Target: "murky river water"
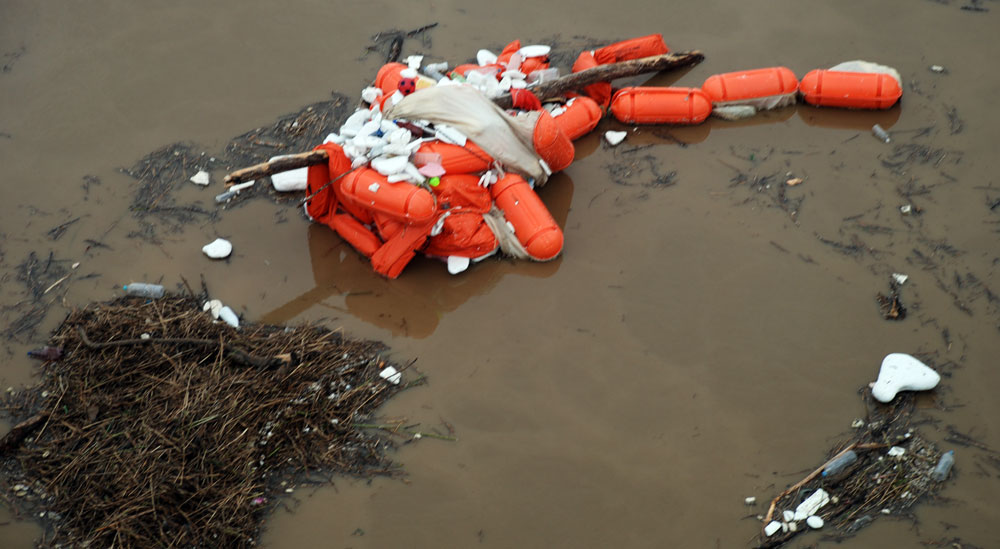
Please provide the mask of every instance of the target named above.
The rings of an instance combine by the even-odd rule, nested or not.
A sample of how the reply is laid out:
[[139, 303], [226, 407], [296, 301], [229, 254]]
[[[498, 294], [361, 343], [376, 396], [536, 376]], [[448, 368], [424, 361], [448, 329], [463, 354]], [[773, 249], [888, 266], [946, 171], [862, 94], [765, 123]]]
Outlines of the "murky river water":
[[[383, 414], [456, 429], [457, 443], [424, 439], [395, 453], [410, 475], [404, 480], [338, 481], [335, 488], [299, 489], [269, 521], [262, 542], [266, 547], [743, 547], [760, 528], [743, 497], [765, 501], [820, 463], [864, 410], [858, 395], [888, 352], [927, 353], [946, 375], [926, 411], [925, 435], [947, 447], [945, 425], [1000, 450], [998, 385], [1000, 216], [996, 145], [1000, 5], [993, 1], [779, 2], [582, 2], [578, 3], [340, 2], [38, 2], [0, 1], [0, 263], [4, 329], [17, 318], [24, 291], [15, 269], [32, 253], [80, 263], [79, 274], [48, 294], [56, 301], [34, 335], [5, 342], [2, 387], [30, 384], [33, 365], [24, 357], [63, 317], [62, 309], [112, 297], [122, 282], [161, 279], [170, 285], [204, 276], [210, 288], [248, 318], [280, 323], [320, 320], [355, 336], [385, 340], [401, 362], [414, 358], [431, 383], [393, 398]], [[136, 183], [117, 169], [178, 140], [216, 152], [231, 138], [337, 91], [354, 97], [380, 66], [381, 54], [363, 55], [377, 32], [435, 23], [440, 25], [402, 50], [464, 63], [480, 46], [497, 49], [513, 38], [577, 49], [585, 37], [601, 43], [660, 31], [673, 50], [702, 49], [707, 60], [688, 72], [653, 78], [652, 83], [698, 86], [710, 74], [781, 64], [798, 74], [858, 57], [895, 66], [905, 81], [903, 103], [885, 114], [786, 108], [743, 124], [712, 121], [695, 128], [625, 128], [610, 119], [578, 144], [577, 161], [541, 192], [567, 234], [564, 255], [552, 264], [486, 262], [455, 278], [437, 262], [417, 261], [396, 281], [381, 280], [327, 229], [310, 225], [296, 212], [264, 200], [160, 236], [159, 246], [128, 235], [137, 228], [128, 208]], [[908, 547], [955, 538], [983, 547], [1000, 547], [1000, 472], [982, 449], [957, 447], [956, 475], [942, 491], [949, 502], [919, 505], [915, 522], [886, 516], [843, 545], [851, 547]], [[910, 275], [902, 296], [911, 313], [902, 323], [882, 320], [874, 299], [895, 271]], [[2, 511], [0, 533], [3, 547], [30, 547], [38, 529]], [[237, 250], [228, 262], [210, 263], [199, 249], [218, 235], [230, 239]], [[225, 170], [218, 169], [209, 188], [186, 187], [184, 197], [212, 210]], [[607, 129], [630, 129], [626, 144], [610, 150], [597, 139]], [[893, 144], [879, 143], [867, 131], [876, 121], [893, 132]], [[630, 165], [630, 176], [615, 184], [607, 168]], [[910, 202], [922, 213], [904, 218], [897, 209]], [[48, 231], [79, 216], [56, 240]], [[805, 183], [782, 189], [789, 172]], [[895, 171], [882, 162], [909, 158]], [[675, 185], [656, 184], [671, 171]], [[811, 533], [793, 547], [820, 540]]]

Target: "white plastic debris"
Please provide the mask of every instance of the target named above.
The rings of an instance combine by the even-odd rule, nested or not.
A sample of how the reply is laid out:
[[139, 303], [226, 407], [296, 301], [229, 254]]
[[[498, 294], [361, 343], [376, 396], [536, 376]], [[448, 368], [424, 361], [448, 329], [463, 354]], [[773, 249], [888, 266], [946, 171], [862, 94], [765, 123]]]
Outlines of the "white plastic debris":
[[825, 523], [821, 517], [814, 515], [807, 517], [806, 522], [808, 526], [814, 529], [819, 529], [823, 527]]
[[203, 305], [203, 311], [208, 311], [212, 315], [213, 319], [218, 319], [220, 315], [223, 305], [221, 301], [217, 299], [212, 300], [208, 301]]
[[764, 527], [764, 532], [766, 536], [770, 536], [776, 533], [777, 531], [782, 529], [781, 523], [777, 521], [773, 521], [768, 524]]
[[619, 144], [624, 140], [628, 133], [624, 131], [607, 131], [604, 135], [605, 139], [611, 146], [615, 146]]
[[468, 257], [452, 256], [447, 257], [447, 267], [450, 274], [455, 275], [467, 270], [471, 261]]
[[940, 375], [917, 359], [907, 354], [901, 353], [891, 353], [885, 357], [882, 363], [877, 380], [871, 386], [873, 396], [881, 402], [886, 403], [891, 402], [899, 391], [919, 391], [933, 389], [940, 381]]
[[939, 65], [932, 65], [928, 68], [933, 72], [938, 73], [944, 73], [946, 69], [943, 66]]
[[411, 55], [402, 61], [409, 66], [407, 67], [415, 71], [419, 70], [423, 60], [424, 56], [420, 55]]
[[233, 248], [231, 243], [227, 240], [218, 237], [216, 240], [202, 247], [203, 253], [207, 256], [214, 259], [219, 259], [228, 257], [231, 253]]
[[883, 508], [880, 512], [885, 515], [888, 515], [892, 513], [892, 510], [889, 508]]
[[[306, 189], [308, 174], [308, 168], [300, 168], [271, 175], [271, 179], [274, 189], [279, 192], [302, 191]], [[284, 158], [284, 156], [278, 156], [270, 158], [269, 161]]]
[[750, 496], [752, 497], [746, 497], [744, 501], [746, 505], [751, 506], [755, 504], [756, 502], [756, 497]]
[[756, 107], [749, 105], [721, 105], [714, 106], [711, 114], [716, 117], [724, 120], [731, 121], [740, 120], [750, 118], [756, 115], [757, 111]]
[[539, 57], [548, 55], [551, 51], [551, 47], [547, 45], [527, 45], [529, 46], [524, 46], [517, 52], [525, 59], [533, 57]]
[[382, 156], [372, 160], [371, 167], [383, 175], [387, 176], [402, 173], [406, 168], [408, 164], [408, 158], [403, 156], [387, 157], [389, 156]]
[[231, 326], [235, 328], [239, 328], [239, 320], [238, 316], [232, 309], [227, 306], [223, 306], [220, 310], [219, 314], [219, 318]]
[[891, 275], [893, 279], [897, 284], [901, 285], [905, 284], [908, 279], [907, 275], [899, 273], [894, 273]]
[[795, 522], [788, 522], [787, 525], [789, 531], [792, 532], [796, 532], [797, 530], [797, 523]]
[[851, 428], [857, 429], [862, 428], [865, 426], [865, 421], [859, 418], [854, 420], [851, 425]]
[[204, 186], [208, 185], [210, 181], [210, 177], [208, 172], [201, 170], [189, 179], [193, 183]]
[[361, 94], [361, 98], [366, 102], [370, 104], [375, 102], [383, 93], [382, 89], [375, 87], [367, 87], [362, 90]]
[[822, 489], [818, 489], [797, 507], [794, 514], [795, 520], [804, 520], [808, 517], [815, 514], [818, 510], [830, 501], [829, 493]]
[[482, 49], [478, 51], [476, 56], [478, 64], [481, 66], [489, 65], [497, 62], [497, 55], [490, 51], [485, 49]]
[[912, 205], [908, 204], [907, 204], [900, 207], [900, 212], [905, 215], [911, 214], [912, 210]]
[[903, 86], [899, 72], [894, 68], [867, 61], [859, 60], [853, 60], [838, 64], [830, 68], [831, 71], [868, 73], [881, 74], [887, 74], [893, 77], [899, 84], [901, 89]]
[[782, 512], [782, 516], [784, 520], [784, 522], [793, 522], [795, 519], [795, 512], [794, 512], [790, 510], [785, 510]]
[[897, 457], [905, 455], [905, 449], [897, 446], [893, 446], [888, 450], [887, 455], [891, 457]]
[[394, 367], [388, 366], [379, 373], [380, 377], [394, 384], [398, 385], [401, 380], [401, 373], [397, 371]]

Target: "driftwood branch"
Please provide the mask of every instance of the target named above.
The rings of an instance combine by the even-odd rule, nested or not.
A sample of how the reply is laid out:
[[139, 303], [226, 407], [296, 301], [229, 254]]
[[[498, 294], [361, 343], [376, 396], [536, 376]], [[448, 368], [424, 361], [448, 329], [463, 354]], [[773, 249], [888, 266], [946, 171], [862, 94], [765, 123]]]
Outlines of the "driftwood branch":
[[[697, 64], [704, 59], [704, 55], [698, 51], [672, 53], [598, 66], [552, 80], [532, 88], [536, 96], [543, 100], [559, 97], [570, 91], [581, 89], [590, 84], [648, 73], [676, 69]], [[326, 151], [321, 150], [289, 155], [277, 159], [238, 170], [227, 175], [224, 180], [227, 186], [282, 172], [327, 162], [329, 157]], [[509, 93], [494, 99], [495, 103], [502, 108], [511, 108], [512, 99]]]
[[42, 422], [48, 419], [49, 413], [42, 413], [33, 416], [15, 425], [4, 437], [0, 438], [0, 455], [5, 454], [19, 445], [21, 441], [37, 428], [39, 427]]

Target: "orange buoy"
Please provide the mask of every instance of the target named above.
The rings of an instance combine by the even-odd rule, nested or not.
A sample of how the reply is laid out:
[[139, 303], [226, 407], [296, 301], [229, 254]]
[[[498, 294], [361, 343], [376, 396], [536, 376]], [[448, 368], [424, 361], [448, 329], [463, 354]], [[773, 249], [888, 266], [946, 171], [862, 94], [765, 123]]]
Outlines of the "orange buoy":
[[802, 79], [799, 89], [805, 101], [810, 104], [820, 106], [862, 109], [887, 109], [893, 106], [903, 93], [898, 81], [889, 74], [879, 73], [845, 72], [817, 69], [807, 73]]
[[382, 244], [378, 237], [352, 216], [348, 214], [337, 214], [330, 220], [329, 224], [340, 236], [359, 252], [367, 257], [371, 257]]
[[441, 156], [441, 164], [447, 174], [464, 174], [481, 172], [488, 169], [493, 161], [491, 156], [471, 141], [467, 141], [465, 146], [446, 143], [439, 141], [430, 141], [423, 144], [418, 148], [418, 153], [435, 153]]
[[575, 140], [591, 132], [601, 120], [603, 113], [598, 103], [589, 97], [579, 96], [569, 100], [561, 113], [553, 118], [567, 138]]
[[522, 48], [521, 43], [519, 39], [515, 39], [515, 40], [506, 45], [497, 56], [497, 63], [501, 63], [505, 66], [509, 62], [510, 58]]
[[451, 214], [445, 217], [441, 224], [440, 231], [430, 238], [422, 251], [428, 255], [442, 257], [455, 256], [471, 258], [478, 258], [495, 252], [499, 246], [499, 242], [483, 218], [482, 214], [471, 211], [461, 210], [454, 210]]
[[335, 185], [327, 185], [331, 180], [340, 176], [351, 169], [351, 160], [344, 154], [343, 150], [339, 145], [332, 143], [325, 143], [314, 148], [314, 150], [326, 150], [328, 154], [328, 163], [309, 166], [307, 173], [307, 196], [311, 197], [306, 204], [306, 212], [314, 220], [324, 224], [335, 213], [338, 203]]
[[540, 261], [552, 260], [561, 252], [563, 245], [563, 233], [544, 204], [527, 182], [519, 175], [508, 173], [491, 187], [491, 194], [498, 208], [502, 210], [506, 219], [514, 229], [515, 236], [531, 258]]
[[[612, 94], [612, 88], [610, 82], [598, 82], [584, 87], [584, 93], [602, 107], [607, 107], [610, 102]], [[578, 57], [572, 67], [572, 72], [575, 73], [588, 69], [599, 66], [592, 53], [588, 51], [584, 51]]]
[[357, 205], [407, 223], [419, 223], [431, 220], [436, 213], [435, 200], [429, 191], [406, 182], [389, 183], [385, 176], [370, 168], [358, 168], [341, 179], [341, 192], [345, 200], [351, 200]]
[[383, 92], [384, 96], [389, 96], [398, 90], [399, 82], [402, 80], [401, 71], [409, 67], [401, 63], [387, 63], [380, 68], [375, 77], [374, 86], [380, 88]]
[[620, 89], [613, 97], [610, 109], [615, 118], [622, 122], [632, 124], [696, 124], [702, 122], [711, 114], [712, 104], [708, 95], [696, 88], [670, 87], [628, 87]]
[[481, 214], [490, 210], [492, 205], [492, 199], [488, 190], [479, 184], [480, 176], [468, 174], [447, 174], [440, 177], [437, 185], [430, 188], [437, 198], [440, 211], [451, 210], [459, 208]]
[[548, 56], [540, 56], [536, 57], [530, 57], [523, 60], [521, 65], [518, 70], [526, 75], [528, 75], [535, 71], [542, 70], [549, 68], [549, 60]]
[[653, 34], [645, 36], [638, 37], [616, 43], [594, 50], [593, 55], [599, 64], [605, 64], [612, 63], [668, 53], [669, 49], [666, 45], [661, 34]]
[[568, 167], [572, 162], [575, 154], [575, 150], [572, 142], [561, 129], [559, 125], [545, 109], [538, 111], [539, 115], [533, 131], [533, 144], [535, 151], [545, 162], [553, 173], [558, 172]]
[[789, 105], [795, 103], [798, 81], [790, 68], [775, 67], [726, 73], [714, 75], [705, 80], [701, 88], [715, 105], [750, 105], [760, 108], [766, 109]]

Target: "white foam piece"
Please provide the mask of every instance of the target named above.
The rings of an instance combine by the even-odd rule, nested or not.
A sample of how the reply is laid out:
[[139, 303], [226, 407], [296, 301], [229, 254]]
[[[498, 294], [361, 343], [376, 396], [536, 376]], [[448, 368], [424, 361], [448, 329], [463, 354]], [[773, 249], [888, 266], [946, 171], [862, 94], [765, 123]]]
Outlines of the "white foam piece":
[[358, 133], [359, 136], [371, 136], [377, 132], [381, 129], [381, 120], [374, 120], [374, 119], [367, 122], [363, 125]]
[[379, 373], [380, 377], [394, 384], [398, 385], [401, 380], [401, 373], [397, 371], [394, 367], [388, 366]]
[[[393, 123], [394, 129], [388, 132], [388, 140], [390, 144], [399, 144], [406, 145], [412, 140], [412, 136], [409, 130], [405, 128], [397, 128]], [[386, 132], [387, 131], [384, 127], [382, 131]]]
[[902, 89], [902, 83], [900, 74], [895, 68], [875, 63], [862, 60], [853, 60], [840, 63], [830, 68], [831, 71], [871, 73], [878, 74], [887, 74], [893, 77]]
[[476, 57], [479, 65], [482, 66], [489, 65], [497, 62], [498, 56], [491, 51], [484, 49], [480, 49], [477, 53]]
[[624, 131], [607, 131], [604, 135], [605, 139], [611, 146], [615, 146], [619, 144], [624, 140], [628, 133]]
[[375, 87], [371, 86], [363, 89], [361, 93], [361, 97], [365, 102], [370, 103], [374, 103], [383, 93], [382, 89]]
[[901, 391], [919, 391], [933, 389], [940, 381], [940, 375], [917, 359], [907, 354], [901, 353], [891, 353], [883, 359], [877, 380], [872, 385], [872, 395], [881, 402], [888, 403]]
[[219, 259], [227, 257], [231, 254], [233, 247], [229, 241], [221, 238], [218, 238], [207, 245], [203, 246], [202, 251], [207, 256], [214, 259]]
[[757, 111], [756, 107], [749, 105], [719, 105], [713, 107], [712, 115], [724, 120], [732, 121], [750, 118], [756, 115]]
[[403, 62], [409, 66], [407, 67], [415, 71], [419, 70], [420, 67], [424, 58], [424, 55], [409, 55]]
[[347, 118], [341, 127], [340, 134], [349, 137], [353, 137], [358, 134], [366, 122], [370, 120], [371, 116], [370, 110], [359, 109]]
[[272, 184], [275, 190], [280, 192], [301, 191], [306, 189], [308, 176], [308, 168], [306, 167], [273, 174], [271, 177]]
[[435, 136], [445, 142], [465, 147], [467, 140], [467, 136], [457, 129], [453, 127], [443, 124], [437, 124], [436, 129]]
[[189, 179], [193, 183], [204, 186], [208, 185], [210, 181], [209, 173], [203, 170], [201, 170]]
[[401, 173], [404, 171], [408, 163], [407, 157], [403, 156], [381, 156], [371, 160], [371, 167], [383, 175], [389, 176]]
[[338, 145], [342, 145], [346, 142], [346, 138], [336, 133], [329, 133], [324, 139], [323, 143], [334, 143]]
[[229, 190], [238, 193], [243, 190], [247, 188], [251, 187], [255, 184], [255, 180], [251, 180], [246, 182], [238, 184], [232, 185]]
[[467, 270], [471, 262], [471, 261], [468, 257], [450, 256], [447, 259], [447, 266], [449, 274], [455, 275]]
[[208, 311], [212, 315], [213, 319], [218, 319], [223, 306], [222, 302], [216, 298], [205, 303], [203, 307], [203, 311]]
[[513, 79], [511, 81], [511, 88], [514, 89], [524, 89], [527, 87], [527, 83], [523, 80], [519, 80]]
[[508, 77], [513, 80], [519, 79], [522, 80], [526, 79], [526, 75], [522, 72], [518, 70], [507, 70], [502, 73], [501, 77]]
[[758, 110], [768, 110], [793, 105], [797, 102], [797, 91], [786, 94], [780, 94], [769, 96], [728, 101], [713, 102], [713, 106], [730, 106], [745, 105], [754, 107]]
[[782, 512], [782, 516], [784, 520], [784, 522], [791, 522], [795, 520], [795, 514], [793, 511], [789, 510], [785, 510]]
[[814, 515], [807, 517], [806, 522], [809, 527], [815, 529], [820, 529], [825, 525], [824, 521], [821, 517]]
[[896, 283], [900, 285], [905, 284], [908, 279], [908, 275], [900, 273], [893, 273], [891, 276]]
[[774, 534], [778, 531], [782, 529], [782, 524], [777, 521], [773, 521], [768, 524], [764, 527], [764, 532], [766, 536], [770, 536]]
[[890, 457], [899, 457], [904, 455], [906, 451], [904, 447], [894, 446], [888, 450], [887, 455]]
[[415, 78], [418, 76], [417, 69], [409, 67], [408, 68], [401, 70], [399, 74], [403, 78]]
[[804, 520], [815, 513], [830, 501], [829, 494], [822, 489], [817, 489], [814, 493], [801, 503], [797, 507], [794, 514], [794, 521]]
[[547, 45], [528, 45], [521, 48], [518, 53], [520, 53], [523, 58], [539, 57], [547, 55], [551, 52], [551, 47]]
[[239, 328], [239, 320], [238, 316], [232, 309], [227, 306], [223, 306], [219, 313], [219, 318], [231, 326], [235, 328]]

